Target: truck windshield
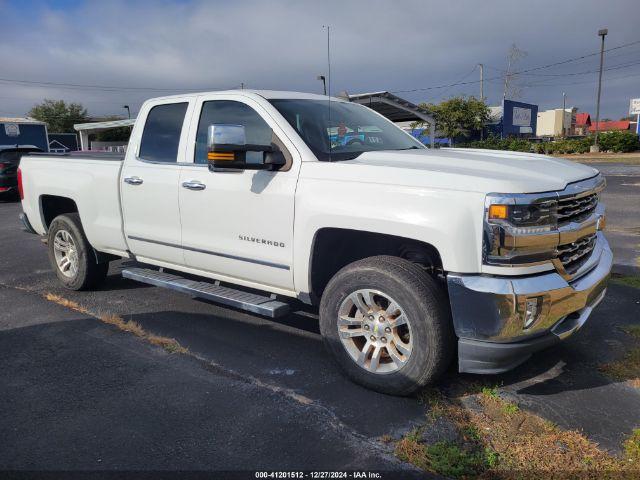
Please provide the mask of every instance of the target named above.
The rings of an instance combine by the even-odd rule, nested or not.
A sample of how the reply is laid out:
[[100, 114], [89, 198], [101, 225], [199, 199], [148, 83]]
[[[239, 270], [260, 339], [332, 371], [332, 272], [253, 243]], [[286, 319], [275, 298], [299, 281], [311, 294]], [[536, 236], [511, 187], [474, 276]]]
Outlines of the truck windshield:
[[352, 103], [332, 101], [330, 107], [328, 101], [303, 99], [276, 99], [269, 101], [285, 118], [298, 133], [320, 161], [333, 161], [354, 159], [364, 152], [383, 150], [400, 150], [425, 148], [422, 144], [405, 133], [391, 122], [383, 118], [364, 106]]

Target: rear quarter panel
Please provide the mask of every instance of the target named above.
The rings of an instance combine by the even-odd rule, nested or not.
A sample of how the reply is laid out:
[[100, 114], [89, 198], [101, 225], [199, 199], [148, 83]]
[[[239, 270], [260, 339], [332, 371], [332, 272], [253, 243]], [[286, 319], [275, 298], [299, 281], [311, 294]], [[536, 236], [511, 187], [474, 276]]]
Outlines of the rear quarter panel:
[[122, 162], [90, 159], [79, 157], [67, 157], [28, 156], [22, 158], [20, 165], [23, 183], [24, 199], [22, 203], [23, 209], [37, 233], [44, 235], [47, 231], [42, 210], [41, 198], [45, 195], [61, 196], [72, 199], [77, 205], [84, 230], [90, 243], [96, 250], [119, 255], [126, 255], [127, 246], [123, 234], [119, 190], [119, 179]]

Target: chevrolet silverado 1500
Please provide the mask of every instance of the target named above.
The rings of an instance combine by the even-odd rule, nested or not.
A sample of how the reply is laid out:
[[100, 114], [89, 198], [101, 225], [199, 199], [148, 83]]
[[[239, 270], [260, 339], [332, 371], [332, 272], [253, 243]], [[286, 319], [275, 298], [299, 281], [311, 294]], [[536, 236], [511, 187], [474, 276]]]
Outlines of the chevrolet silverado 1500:
[[149, 100], [141, 107], [125, 156], [104, 154], [66, 155], [32, 154], [22, 157], [18, 175], [25, 229], [48, 237], [49, 258], [60, 281], [71, 290], [95, 288], [105, 279], [110, 261], [122, 257], [138, 261], [122, 271], [125, 277], [216, 301], [229, 306], [272, 317], [287, 314], [289, 297], [319, 306], [320, 329], [328, 349], [349, 376], [365, 386], [387, 393], [407, 394], [438, 378], [456, 354], [460, 372], [499, 373], [519, 365], [536, 351], [574, 334], [604, 297], [613, 255], [602, 232], [605, 212], [599, 196], [606, 183], [597, 170], [584, 165], [533, 154], [467, 149], [429, 149], [374, 111], [363, 106], [328, 97], [287, 92], [241, 90], [174, 96]]

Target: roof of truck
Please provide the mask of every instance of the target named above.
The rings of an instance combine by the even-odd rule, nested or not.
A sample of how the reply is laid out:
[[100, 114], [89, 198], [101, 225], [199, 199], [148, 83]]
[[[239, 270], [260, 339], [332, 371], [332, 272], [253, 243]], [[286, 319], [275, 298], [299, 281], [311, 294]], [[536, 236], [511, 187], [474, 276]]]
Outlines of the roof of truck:
[[[242, 94], [250, 96], [254, 95], [262, 97], [266, 99], [304, 99], [327, 100], [327, 96], [318, 94], [302, 92], [287, 91], [265, 90], [241, 89], [234, 90], [210, 91], [197, 92], [160, 97], [155, 97], [154, 100], [160, 99], [181, 98], [193, 96], [197, 96], [207, 94]], [[343, 98], [331, 97], [331, 100], [340, 101], [345, 101]]]

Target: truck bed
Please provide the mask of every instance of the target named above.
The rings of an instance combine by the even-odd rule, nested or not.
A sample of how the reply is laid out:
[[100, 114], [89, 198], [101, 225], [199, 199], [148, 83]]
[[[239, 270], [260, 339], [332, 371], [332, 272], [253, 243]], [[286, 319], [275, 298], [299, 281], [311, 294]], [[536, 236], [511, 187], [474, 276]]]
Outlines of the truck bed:
[[20, 162], [24, 198], [22, 202], [23, 210], [36, 234], [46, 235], [48, 224], [57, 213], [57, 202], [72, 202], [82, 217], [84, 231], [90, 243], [98, 251], [126, 256], [127, 246], [123, 233], [120, 203], [120, 175], [124, 158], [124, 154], [105, 152], [80, 152], [67, 154], [43, 153], [23, 155]]
[[23, 158], [29, 156], [36, 157], [40, 157], [44, 156], [49, 157], [55, 157], [80, 159], [84, 158], [93, 160], [116, 161], [123, 161], [126, 153], [106, 152], [96, 152], [86, 151], [84, 152], [56, 153], [36, 152], [30, 153], [22, 156]]

